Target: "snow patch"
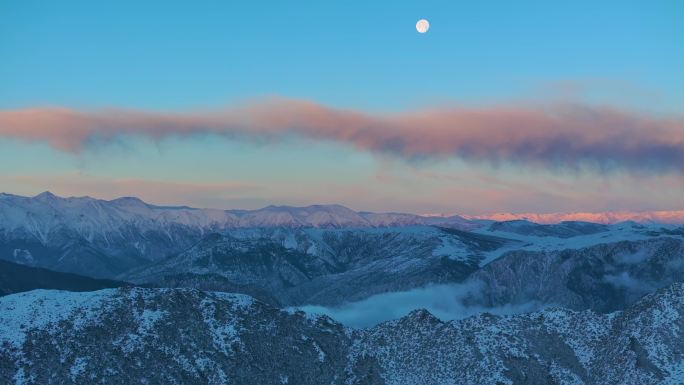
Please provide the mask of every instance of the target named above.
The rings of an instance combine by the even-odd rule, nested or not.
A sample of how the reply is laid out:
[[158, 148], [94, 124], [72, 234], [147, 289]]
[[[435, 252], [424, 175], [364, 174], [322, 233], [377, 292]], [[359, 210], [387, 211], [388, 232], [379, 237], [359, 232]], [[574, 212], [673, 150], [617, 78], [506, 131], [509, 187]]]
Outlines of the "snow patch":
[[17, 348], [21, 347], [26, 337], [25, 331], [30, 329], [52, 331], [58, 322], [69, 319], [74, 320], [74, 326], [79, 328], [94, 320], [97, 316], [97, 312], [93, 311], [97, 305], [112, 295], [117, 289], [107, 289], [98, 291], [79, 293], [55, 290], [38, 290], [10, 295], [0, 298], [0, 346], [6, 343]]
[[74, 362], [74, 364], [70, 367], [69, 374], [71, 380], [73, 381], [84, 372], [87, 365], [88, 361], [86, 358], [82, 357], [77, 357]]

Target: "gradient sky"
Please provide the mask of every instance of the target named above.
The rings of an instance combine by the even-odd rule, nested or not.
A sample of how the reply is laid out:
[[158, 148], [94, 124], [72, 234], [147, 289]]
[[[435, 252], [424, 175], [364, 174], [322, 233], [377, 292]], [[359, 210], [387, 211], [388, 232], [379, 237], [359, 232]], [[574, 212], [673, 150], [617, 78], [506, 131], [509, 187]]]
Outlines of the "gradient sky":
[[[628, 156], [659, 157], [654, 150], [630, 151], [630, 143], [614, 150], [621, 156], [599, 161], [600, 168], [581, 160], [598, 147], [581, 148], [569, 158], [578, 164], [556, 164], [558, 160], [528, 162], [497, 147], [494, 154], [464, 158], [462, 146], [448, 156], [431, 157], [429, 145], [417, 157], [405, 155], [405, 143], [396, 151], [394, 137], [376, 139], [392, 142], [368, 146], [365, 138], [350, 141], [337, 135], [280, 135], [267, 141], [249, 140], [223, 132], [153, 137], [136, 135], [135, 127], [67, 151], [44, 138], [16, 134], [13, 127], [0, 127], [0, 191], [31, 195], [47, 189], [62, 195], [90, 195], [106, 198], [133, 194], [155, 203], [250, 209], [270, 204], [340, 203], [358, 210], [465, 213], [684, 209], [684, 124], [684, 2], [678, 1], [442, 1], [325, 1], [51, 1], [0, 1], [0, 112], [56, 107], [86, 113], [110, 108], [172, 114], [178, 112], [198, 114], [253, 104], [272, 97], [306, 101], [344, 112], [402, 118], [417, 111], [460, 107], [496, 113], [504, 108], [541, 109], [550, 104], [572, 104], [603, 111], [607, 105], [639, 123], [625, 132], [635, 134], [640, 142], [666, 143], [669, 156], [657, 159], [655, 167], [637, 168]], [[431, 21], [429, 33], [417, 34], [413, 24], [421, 17]], [[56, 132], [49, 119], [31, 123], [31, 129]], [[666, 133], [653, 140], [649, 127]], [[601, 130], [601, 124], [589, 124], [587, 130]]]

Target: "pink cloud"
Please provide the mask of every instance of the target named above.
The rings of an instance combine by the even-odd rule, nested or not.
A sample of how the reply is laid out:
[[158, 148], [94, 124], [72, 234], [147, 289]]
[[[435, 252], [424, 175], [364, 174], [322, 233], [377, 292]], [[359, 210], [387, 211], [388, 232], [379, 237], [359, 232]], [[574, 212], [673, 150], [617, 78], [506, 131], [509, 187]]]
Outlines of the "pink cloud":
[[625, 211], [607, 212], [586, 212], [564, 213], [524, 213], [520, 214], [502, 213], [472, 216], [466, 216], [467, 218], [476, 219], [489, 219], [498, 221], [523, 220], [528, 220], [533, 222], [546, 224], [559, 223], [565, 221], [582, 221], [609, 224], [627, 221], [632, 221], [642, 223], [662, 223], [679, 224], [684, 223], [684, 210], [675, 210], [673, 211], [658, 211], [636, 212]]
[[536, 107], [505, 106], [486, 108], [446, 108], [397, 114], [374, 114], [330, 108], [312, 102], [284, 99], [276, 99], [235, 108], [209, 112], [169, 113], [129, 110], [78, 111], [60, 108], [42, 108], [7, 111], [0, 111], [0, 137], [32, 141], [43, 141], [60, 150], [77, 152], [93, 140], [107, 140], [122, 135], [137, 135], [159, 140], [169, 136], [195, 135], [212, 133], [244, 140], [272, 142], [290, 136], [345, 143], [361, 150], [390, 154], [412, 160], [457, 158], [493, 162], [511, 162], [552, 167], [578, 167], [589, 165], [600, 169], [659, 170], [684, 171], [684, 119], [651, 116], [610, 108], [571, 104]]

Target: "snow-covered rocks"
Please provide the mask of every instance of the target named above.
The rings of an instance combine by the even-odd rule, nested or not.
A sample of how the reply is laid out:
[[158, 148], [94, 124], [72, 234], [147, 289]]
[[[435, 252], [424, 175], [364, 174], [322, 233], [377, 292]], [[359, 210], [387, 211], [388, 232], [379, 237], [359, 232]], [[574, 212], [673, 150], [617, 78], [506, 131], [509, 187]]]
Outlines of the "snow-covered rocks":
[[110, 289], [89, 293], [71, 293], [56, 291], [37, 291], [0, 297], [0, 384], [127, 383], [262, 384], [266, 383], [329, 384], [547, 384], [679, 384], [682, 378], [684, 339], [684, 285], [676, 284], [643, 298], [625, 311], [602, 315], [589, 311], [574, 311], [558, 308], [512, 316], [496, 316], [485, 313], [458, 321], [442, 322], [424, 310], [417, 310], [401, 319], [366, 329], [348, 329], [326, 317], [313, 317], [301, 312], [285, 312], [245, 296], [185, 289]]

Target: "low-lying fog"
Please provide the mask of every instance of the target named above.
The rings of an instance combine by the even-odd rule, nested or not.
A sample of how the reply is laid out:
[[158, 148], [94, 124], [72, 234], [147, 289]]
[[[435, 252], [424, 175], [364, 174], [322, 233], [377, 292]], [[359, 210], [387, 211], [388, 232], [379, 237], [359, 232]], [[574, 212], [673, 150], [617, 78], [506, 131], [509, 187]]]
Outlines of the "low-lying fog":
[[310, 305], [294, 308], [308, 313], [319, 314], [325, 314], [347, 326], [359, 328], [372, 326], [385, 321], [401, 318], [413, 310], [420, 309], [425, 309], [443, 321], [465, 318], [483, 312], [499, 315], [507, 315], [534, 311], [548, 306], [535, 301], [531, 301], [520, 305], [508, 305], [497, 307], [484, 307], [472, 305], [465, 305], [464, 301], [468, 303], [477, 303], [476, 299], [480, 294], [479, 286], [474, 283], [462, 283], [464, 284], [433, 285], [408, 291], [379, 294], [357, 302], [349, 303], [335, 307], [327, 307]]

